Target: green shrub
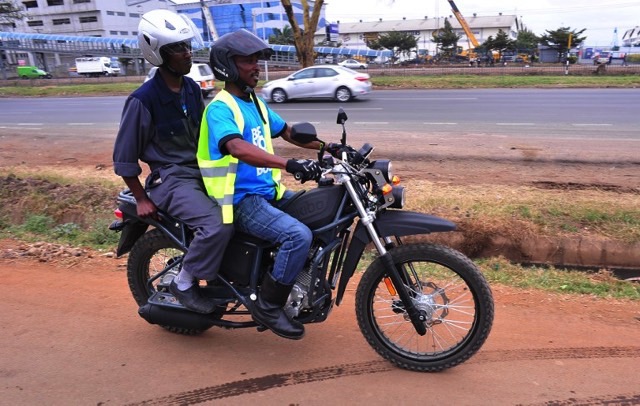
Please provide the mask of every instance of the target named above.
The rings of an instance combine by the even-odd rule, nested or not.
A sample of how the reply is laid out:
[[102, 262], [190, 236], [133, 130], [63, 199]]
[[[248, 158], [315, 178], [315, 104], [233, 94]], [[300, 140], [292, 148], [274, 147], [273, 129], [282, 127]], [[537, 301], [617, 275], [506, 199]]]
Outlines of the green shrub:
[[45, 215], [30, 215], [21, 226], [22, 230], [33, 233], [42, 234], [46, 234], [50, 231], [54, 224], [54, 220], [50, 217]]
[[75, 239], [78, 235], [80, 231], [80, 226], [74, 223], [65, 223], [54, 227], [52, 231], [55, 238], [70, 239]]
[[640, 63], [640, 54], [630, 54], [632, 55], [627, 55], [627, 59], [626, 57], [627, 62], [632, 63]]

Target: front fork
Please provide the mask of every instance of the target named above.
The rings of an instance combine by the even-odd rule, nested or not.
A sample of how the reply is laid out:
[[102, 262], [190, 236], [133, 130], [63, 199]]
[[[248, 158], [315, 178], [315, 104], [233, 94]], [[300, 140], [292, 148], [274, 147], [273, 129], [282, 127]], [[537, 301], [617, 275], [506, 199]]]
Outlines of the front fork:
[[[375, 213], [371, 213], [367, 211], [359, 198], [359, 196], [352, 183], [349, 181], [343, 182], [355, 205], [361, 217], [360, 220], [365, 227], [370, 237], [378, 252], [386, 271], [386, 273], [390, 278], [399, 297], [417, 333], [423, 337], [427, 331], [425, 324], [426, 319], [415, 305], [400, 272], [396, 267], [391, 255], [383, 244], [373, 224], [375, 217]], [[392, 244], [390, 239], [386, 238], [386, 246], [391, 246]]]

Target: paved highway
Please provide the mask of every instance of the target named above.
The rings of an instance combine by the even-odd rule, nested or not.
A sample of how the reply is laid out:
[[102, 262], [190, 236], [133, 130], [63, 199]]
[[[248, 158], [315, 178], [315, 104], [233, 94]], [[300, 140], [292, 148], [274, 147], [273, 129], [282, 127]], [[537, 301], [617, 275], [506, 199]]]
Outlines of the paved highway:
[[[585, 139], [623, 139], [629, 141], [640, 141], [640, 116], [637, 112], [640, 101], [640, 89], [464, 89], [460, 90], [376, 90], [368, 98], [347, 103], [324, 101], [297, 102], [271, 106], [290, 122], [309, 121], [315, 124], [321, 134], [338, 132], [335, 122], [338, 107], [342, 106], [349, 115], [348, 129], [352, 133], [374, 134], [379, 131], [397, 131], [413, 133], [482, 134]], [[0, 98], [0, 129], [33, 132], [54, 128], [58, 131], [64, 128], [117, 128], [125, 96], [104, 97], [34, 98]]]

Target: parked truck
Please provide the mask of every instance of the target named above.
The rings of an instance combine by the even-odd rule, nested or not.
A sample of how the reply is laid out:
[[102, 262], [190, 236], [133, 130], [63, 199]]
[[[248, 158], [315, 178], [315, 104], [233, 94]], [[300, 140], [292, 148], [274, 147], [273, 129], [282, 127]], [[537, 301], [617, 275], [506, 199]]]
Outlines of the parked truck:
[[88, 77], [109, 76], [116, 76], [121, 72], [117, 58], [101, 57], [82, 57], [75, 59], [77, 74]]
[[52, 75], [45, 71], [34, 66], [18, 66], [16, 69], [19, 77], [23, 79], [41, 79], [46, 78], [48, 79], [52, 77]]

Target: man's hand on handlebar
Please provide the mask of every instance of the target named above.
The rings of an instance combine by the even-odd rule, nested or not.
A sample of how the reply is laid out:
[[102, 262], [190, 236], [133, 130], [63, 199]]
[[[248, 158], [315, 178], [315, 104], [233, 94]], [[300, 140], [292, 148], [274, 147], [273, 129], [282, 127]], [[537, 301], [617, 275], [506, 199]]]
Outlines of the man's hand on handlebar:
[[354, 149], [348, 145], [344, 145], [337, 143], [329, 143], [326, 148], [326, 151], [334, 157], [341, 160], [343, 159], [343, 152], [346, 152], [348, 161], [352, 161], [360, 154]]
[[288, 159], [286, 166], [286, 171], [294, 175], [295, 179], [301, 181], [301, 183], [311, 180], [318, 180], [320, 177], [322, 172], [321, 168], [315, 160], [303, 159]]

